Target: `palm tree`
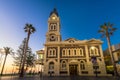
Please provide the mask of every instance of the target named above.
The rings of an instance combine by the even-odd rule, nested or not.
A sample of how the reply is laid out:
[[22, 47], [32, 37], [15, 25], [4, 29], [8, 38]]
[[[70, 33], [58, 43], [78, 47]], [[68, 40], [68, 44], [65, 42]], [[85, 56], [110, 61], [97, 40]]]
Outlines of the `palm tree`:
[[24, 56], [21, 70], [20, 77], [23, 77], [24, 73], [24, 67], [26, 60], [26, 53], [28, 48], [28, 44], [30, 37], [30, 35], [36, 31], [36, 29], [31, 25], [33, 24], [26, 24], [24, 28], [25, 32], [27, 32], [27, 37], [24, 51]]
[[1, 72], [1, 76], [2, 76], [4, 68], [6, 62], [7, 56], [8, 54], [12, 53], [12, 49], [9, 47], [4, 47], [4, 50], [5, 56], [2, 68]]
[[116, 76], [117, 75], [117, 71], [115, 63], [114, 58], [112, 51], [110, 39], [110, 36], [113, 35], [113, 34], [116, 30], [118, 28], [113, 28], [113, 24], [112, 24], [108, 22], [109, 23], [104, 23], [104, 24], [100, 26], [100, 30], [97, 31], [102, 34], [102, 37], [106, 37], [108, 44], [108, 49], [111, 57], [111, 61], [113, 65], [114, 69], [114, 75]]

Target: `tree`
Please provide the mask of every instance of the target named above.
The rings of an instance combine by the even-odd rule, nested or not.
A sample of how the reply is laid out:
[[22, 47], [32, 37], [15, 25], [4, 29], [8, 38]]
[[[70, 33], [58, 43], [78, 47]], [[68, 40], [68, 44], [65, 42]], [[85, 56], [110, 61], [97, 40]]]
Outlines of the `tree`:
[[3, 74], [4, 68], [8, 54], [13, 53], [11, 48], [9, 47], [4, 47], [4, 50], [5, 56], [2, 68], [1, 73], [1, 77]]
[[100, 26], [100, 30], [97, 31], [102, 34], [102, 37], [106, 37], [108, 43], [108, 47], [111, 58], [111, 61], [113, 65], [114, 71], [114, 75], [116, 76], [117, 75], [117, 71], [116, 66], [114, 61], [114, 57], [112, 51], [110, 39], [110, 36], [113, 35], [113, 34], [116, 30], [118, 28], [113, 28], [113, 24], [112, 24], [108, 22], [109, 23], [104, 23], [104, 24]]
[[17, 51], [13, 57], [14, 59], [14, 63], [17, 67], [18, 65], [19, 72], [17, 73], [20, 73], [22, 62], [23, 64], [23, 57], [25, 45], [26, 38], [23, 39], [25, 40], [23, 40], [21, 45], [19, 47]]
[[36, 29], [31, 25], [33, 24], [26, 24], [24, 28], [25, 32], [27, 32], [27, 37], [25, 46], [24, 53], [23, 62], [21, 70], [20, 77], [23, 77], [24, 75], [24, 67], [26, 60], [26, 53], [28, 46], [29, 38], [30, 40], [30, 35], [36, 31]]
[[28, 67], [32, 67], [35, 66], [36, 57], [34, 53], [33, 55], [30, 47], [29, 49], [30, 53], [29, 51], [28, 54], [26, 56], [26, 71]]
[[[25, 38], [22, 43], [19, 47], [19, 48], [15, 54], [16, 55], [12, 58], [14, 58], [14, 63], [18, 68], [19, 72], [17, 73], [20, 73], [22, 62], [23, 64], [23, 55], [25, 44]], [[25, 53], [27, 53], [26, 57], [26, 61], [25, 65], [26, 69], [26, 71], [28, 67], [34, 66], [34, 64], [36, 59], [35, 54], [32, 53], [32, 49], [29, 47], [28, 46], [27, 52]]]

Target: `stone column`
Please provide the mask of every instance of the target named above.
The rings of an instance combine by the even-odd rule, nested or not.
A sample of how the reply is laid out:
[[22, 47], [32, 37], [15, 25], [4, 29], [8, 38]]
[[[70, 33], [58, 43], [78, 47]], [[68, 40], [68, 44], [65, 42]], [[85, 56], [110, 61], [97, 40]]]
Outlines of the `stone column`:
[[57, 62], [56, 67], [56, 76], [57, 76], [61, 75], [59, 74], [60, 70], [60, 46], [58, 46], [57, 49], [57, 60], [56, 64]]
[[86, 66], [88, 73], [88, 75], [94, 75], [93, 70], [93, 66], [90, 59], [92, 58], [90, 57], [89, 56], [89, 52], [88, 47], [89, 46], [85, 45], [85, 49], [86, 53], [85, 51], [86, 55], [87, 65]]
[[101, 74], [105, 75], [106, 74], [106, 70], [104, 58], [102, 49], [101, 45], [99, 45], [100, 55], [101, 60], [100, 64], [100, 68]]
[[43, 68], [44, 72], [43, 70], [43, 75], [48, 75], [48, 69], [49, 65], [47, 64], [46, 59], [47, 55], [46, 57], [47, 53], [47, 46], [45, 46], [44, 58], [42, 59], [44, 59], [43, 64], [44, 62], [44, 70]]

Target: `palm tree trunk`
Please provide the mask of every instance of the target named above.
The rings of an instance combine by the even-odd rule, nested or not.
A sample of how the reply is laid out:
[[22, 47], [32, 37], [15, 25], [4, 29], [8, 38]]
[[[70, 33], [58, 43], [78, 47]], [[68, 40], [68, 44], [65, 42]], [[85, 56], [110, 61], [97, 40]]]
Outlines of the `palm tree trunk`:
[[24, 68], [26, 60], [26, 53], [28, 48], [28, 44], [30, 36], [30, 35], [29, 31], [28, 34], [25, 47], [24, 52], [23, 62], [21, 70], [20, 77], [24, 77]]
[[20, 75], [21, 71], [22, 67], [21, 69], [22, 66], [24, 54], [24, 51], [26, 42], [26, 38], [23, 40], [25, 40], [23, 44], [22, 54], [19, 67], [19, 73]]
[[3, 64], [1, 72], [1, 77], [3, 74], [3, 72], [6, 61], [7, 55], [5, 55], [4, 63]]
[[20, 61], [19, 70], [19, 75], [21, 72], [21, 68], [23, 61], [23, 54]]
[[117, 70], [115, 62], [114, 56], [112, 52], [111, 42], [110, 41], [110, 37], [108, 36], [106, 37], [108, 42], [108, 47], [111, 58], [111, 61], [113, 65], [114, 71], [114, 76], [115, 76], [119, 75], [117, 74]]

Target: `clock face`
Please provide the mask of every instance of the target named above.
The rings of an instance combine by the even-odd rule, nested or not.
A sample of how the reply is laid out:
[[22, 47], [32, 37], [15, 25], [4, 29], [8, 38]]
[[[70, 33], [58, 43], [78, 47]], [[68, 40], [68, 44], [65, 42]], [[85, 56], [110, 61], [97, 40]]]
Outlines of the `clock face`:
[[55, 37], [56, 39], [55, 35], [51, 35], [50, 37], [50, 41], [55, 41]]

